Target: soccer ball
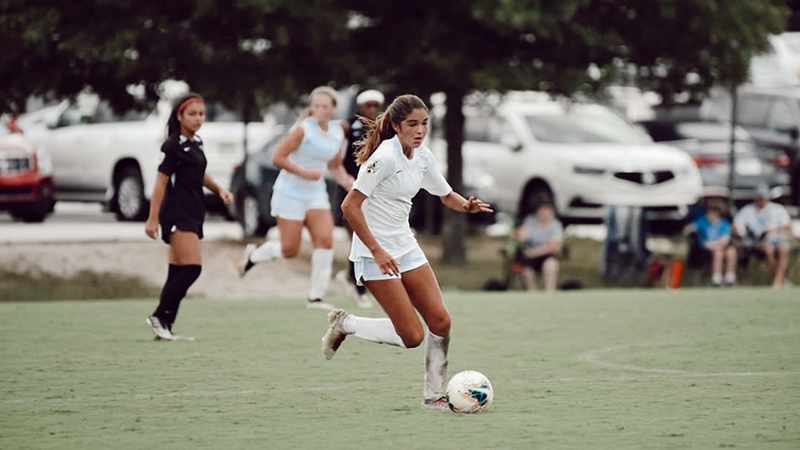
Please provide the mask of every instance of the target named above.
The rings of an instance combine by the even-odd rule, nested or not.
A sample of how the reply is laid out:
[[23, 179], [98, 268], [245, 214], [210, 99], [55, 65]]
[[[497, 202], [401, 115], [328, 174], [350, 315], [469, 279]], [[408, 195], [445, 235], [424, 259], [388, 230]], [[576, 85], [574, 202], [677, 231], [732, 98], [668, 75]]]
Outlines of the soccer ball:
[[493, 388], [488, 378], [479, 372], [471, 370], [467, 370], [458, 373], [452, 377], [447, 386], [446, 391], [446, 396], [450, 409], [455, 412], [462, 413], [474, 413], [483, 412], [489, 409], [493, 400]]

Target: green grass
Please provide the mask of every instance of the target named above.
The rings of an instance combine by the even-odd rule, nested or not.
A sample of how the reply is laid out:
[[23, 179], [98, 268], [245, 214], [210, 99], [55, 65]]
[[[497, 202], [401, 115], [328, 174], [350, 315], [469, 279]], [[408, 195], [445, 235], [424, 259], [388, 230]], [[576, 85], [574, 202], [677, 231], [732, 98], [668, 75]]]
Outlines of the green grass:
[[485, 373], [494, 384], [495, 400], [492, 410], [479, 416], [420, 410], [422, 349], [404, 350], [348, 338], [333, 361], [324, 361], [318, 348], [325, 325], [324, 312], [304, 310], [303, 301], [188, 301], [183, 305], [176, 332], [197, 336], [197, 342], [154, 342], [142, 319], [154, 308], [154, 301], [7, 302], [0, 306], [0, 449], [15, 449], [469, 449], [800, 449], [800, 307], [795, 290], [776, 292], [767, 289], [683, 290], [676, 291], [606, 290], [533, 295], [524, 293], [444, 293], [453, 317], [450, 374], [470, 368]]

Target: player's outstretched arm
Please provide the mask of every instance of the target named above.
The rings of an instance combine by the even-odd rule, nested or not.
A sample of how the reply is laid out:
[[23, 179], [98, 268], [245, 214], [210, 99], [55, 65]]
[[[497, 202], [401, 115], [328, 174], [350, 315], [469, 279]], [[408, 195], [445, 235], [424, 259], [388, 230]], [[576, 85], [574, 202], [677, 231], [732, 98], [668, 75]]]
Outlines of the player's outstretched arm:
[[484, 212], [489, 213], [494, 212], [490, 205], [482, 201], [471, 196], [467, 199], [454, 191], [451, 191], [448, 195], [440, 197], [441, 200], [444, 205], [456, 211], [472, 213]]

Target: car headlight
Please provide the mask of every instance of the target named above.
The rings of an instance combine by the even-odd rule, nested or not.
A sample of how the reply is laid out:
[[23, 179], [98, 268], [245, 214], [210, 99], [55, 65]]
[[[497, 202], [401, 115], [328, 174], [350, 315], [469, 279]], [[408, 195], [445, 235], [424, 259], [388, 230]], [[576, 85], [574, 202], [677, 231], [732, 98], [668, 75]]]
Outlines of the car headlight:
[[762, 166], [761, 162], [757, 159], [743, 159], [745, 160], [736, 161], [736, 171], [735, 169], [736, 174], [744, 176], [756, 176], [761, 175], [762, 171]]
[[574, 173], [578, 174], [591, 175], [601, 175], [605, 173], [605, 169], [592, 168], [588, 167], [574, 166], [573, 169]]

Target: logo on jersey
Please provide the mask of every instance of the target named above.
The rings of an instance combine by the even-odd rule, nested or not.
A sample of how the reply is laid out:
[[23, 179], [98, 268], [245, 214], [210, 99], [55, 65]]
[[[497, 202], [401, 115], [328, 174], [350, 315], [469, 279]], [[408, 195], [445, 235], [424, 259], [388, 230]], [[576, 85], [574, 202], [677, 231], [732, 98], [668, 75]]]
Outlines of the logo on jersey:
[[191, 148], [192, 147], [188, 146], [183, 148], [184, 152], [189, 152]]
[[371, 162], [367, 167], [367, 173], [377, 173], [380, 169], [380, 164], [378, 160]]

